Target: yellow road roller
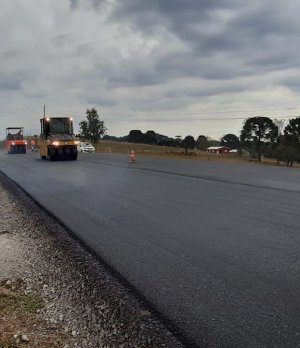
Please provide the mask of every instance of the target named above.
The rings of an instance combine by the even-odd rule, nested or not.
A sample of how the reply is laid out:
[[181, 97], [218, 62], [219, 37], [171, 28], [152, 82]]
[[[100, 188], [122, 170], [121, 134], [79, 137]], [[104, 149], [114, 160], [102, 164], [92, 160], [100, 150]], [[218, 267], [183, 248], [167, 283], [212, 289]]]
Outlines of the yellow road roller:
[[77, 160], [77, 146], [79, 143], [74, 134], [73, 127], [73, 119], [70, 117], [45, 117], [40, 120], [41, 124], [41, 133], [38, 140], [38, 145], [41, 159], [53, 161], [64, 160]]

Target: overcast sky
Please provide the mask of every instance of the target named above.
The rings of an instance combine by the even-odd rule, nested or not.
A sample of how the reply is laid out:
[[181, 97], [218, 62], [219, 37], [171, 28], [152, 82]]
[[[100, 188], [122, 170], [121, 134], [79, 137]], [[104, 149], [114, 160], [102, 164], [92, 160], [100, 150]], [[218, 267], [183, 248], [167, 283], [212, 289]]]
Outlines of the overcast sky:
[[299, 114], [300, 66], [300, 23], [299, 19], [300, 1], [258, 0], [248, 1], [180, 0], [0, 0], [0, 57], [0, 137], [7, 126], [25, 126], [27, 133], [36, 134], [39, 129], [39, 123], [44, 103], [50, 116], [60, 116], [75, 115], [76, 124], [83, 118], [87, 108], [96, 107], [107, 126], [109, 135], [126, 135], [130, 129], [152, 130], [172, 136], [205, 134], [217, 138], [226, 133], [233, 132], [238, 134], [242, 121], [229, 119], [260, 115], [279, 117]]

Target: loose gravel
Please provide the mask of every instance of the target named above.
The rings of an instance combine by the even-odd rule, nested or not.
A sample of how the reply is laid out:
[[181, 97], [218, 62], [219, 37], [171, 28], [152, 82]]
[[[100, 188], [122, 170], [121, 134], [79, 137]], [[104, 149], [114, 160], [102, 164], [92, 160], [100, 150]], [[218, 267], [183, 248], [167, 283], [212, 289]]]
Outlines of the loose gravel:
[[26, 285], [26, 293], [38, 293], [44, 300], [45, 306], [39, 313], [48, 323], [57, 325], [67, 333], [68, 341], [63, 348], [82, 347], [183, 347], [183, 345], [144, 303], [135, 296], [134, 292], [116, 277], [106, 265], [92, 255], [70, 236], [67, 230], [29, 197], [9, 179], [0, 172], [0, 280], [14, 278], [21, 278]]

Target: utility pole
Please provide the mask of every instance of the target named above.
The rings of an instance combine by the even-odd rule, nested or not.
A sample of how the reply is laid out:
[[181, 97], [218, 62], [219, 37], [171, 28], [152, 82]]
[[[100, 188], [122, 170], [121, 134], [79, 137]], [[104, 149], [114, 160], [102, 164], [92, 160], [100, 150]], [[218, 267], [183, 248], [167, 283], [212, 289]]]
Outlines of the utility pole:
[[45, 113], [46, 105], [44, 105], [44, 119], [45, 117]]

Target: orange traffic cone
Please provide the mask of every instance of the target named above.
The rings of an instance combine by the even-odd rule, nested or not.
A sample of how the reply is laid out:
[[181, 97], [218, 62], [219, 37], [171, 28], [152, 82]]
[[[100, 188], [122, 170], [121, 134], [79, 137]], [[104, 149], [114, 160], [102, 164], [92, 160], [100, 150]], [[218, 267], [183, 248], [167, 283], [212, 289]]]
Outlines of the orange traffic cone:
[[130, 154], [130, 158], [129, 163], [135, 163], [136, 161], [135, 153], [133, 149]]

